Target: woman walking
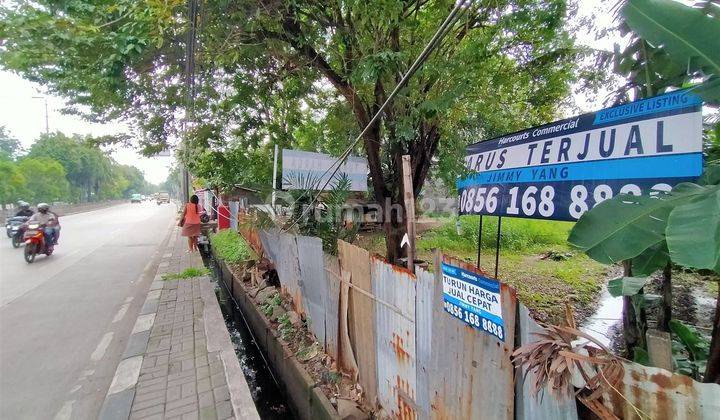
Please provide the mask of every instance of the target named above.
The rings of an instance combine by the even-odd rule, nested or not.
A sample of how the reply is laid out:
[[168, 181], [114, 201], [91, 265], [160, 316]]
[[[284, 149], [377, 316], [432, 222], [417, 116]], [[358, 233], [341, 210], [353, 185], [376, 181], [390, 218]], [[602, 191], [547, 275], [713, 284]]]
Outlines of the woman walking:
[[199, 200], [197, 195], [192, 195], [190, 202], [185, 205], [179, 224], [182, 228], [181, 234], [188, 238], [188, 244], [189, 248], [188, 252], [193, 252], [197, 250], [197, 241], [201, 231], [201, 224], [198, 204]]

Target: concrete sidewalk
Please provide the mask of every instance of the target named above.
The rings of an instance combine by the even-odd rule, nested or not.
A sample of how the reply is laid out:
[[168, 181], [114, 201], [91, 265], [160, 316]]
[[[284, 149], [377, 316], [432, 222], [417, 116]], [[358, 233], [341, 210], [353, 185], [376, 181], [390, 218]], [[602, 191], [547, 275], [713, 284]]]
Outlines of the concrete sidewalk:
[[162, 275], [168, 273], [180, 273], [189, 267], [202, 268], [203, 264], [198, 253], [188, 254], [186, 239], [180, 236], [180, 228], [174, 228], [143, 307], [138, 317], [106, 397], [99, 418], [104, 419], [259, 419], [258, 414], [232, 345], [209, 277], [173, 280], [163, 280]]

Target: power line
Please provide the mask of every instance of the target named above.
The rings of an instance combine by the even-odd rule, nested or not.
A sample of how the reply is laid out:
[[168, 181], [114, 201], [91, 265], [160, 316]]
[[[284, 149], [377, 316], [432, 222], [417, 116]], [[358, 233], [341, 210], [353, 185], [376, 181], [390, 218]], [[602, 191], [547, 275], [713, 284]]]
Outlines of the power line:
[[[367, 132], [381, 116], [385, 109], [407, 82], [422, 65], [437, 46], [442, 39], [449, 31], [452, 26], [460, 17], [462, 12], [471, 2], [471, 0], [458, 0], [449, 14], [411, 66], [372, 118], [361, 132], [350, 145], [326, 171], [321, 176], [318, 180], [318, 184], [323, 179], [329, 170], [337, 165], [328, 178], [326, 182], [299, 216], [287, 227], [282, 230], [286, 232], [298, 223], [305, 216], [313, 204], [332, 180], [353, 149]], [[295, 204], [305, 195], [305, 191], [301, 196], [295, 200]]]

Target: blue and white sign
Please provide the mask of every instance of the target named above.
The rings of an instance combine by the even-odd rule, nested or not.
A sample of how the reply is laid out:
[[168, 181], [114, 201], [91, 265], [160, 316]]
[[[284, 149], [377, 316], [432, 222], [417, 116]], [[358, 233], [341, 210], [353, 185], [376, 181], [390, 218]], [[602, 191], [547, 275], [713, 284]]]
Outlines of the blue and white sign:
[[[282, 188], [286, 190], [299, 189], [304, 189], [309, 186], [302, 184], [310, 182], [317, 190], [327, 182], [337, 163], [337, 158], [325, 154], [294, 150], [282, 149]], [[366, 159], [350, 155], [341, 166], [334, 178], [327, 185], [326, 190], [333, 189], [337, 182], [339, 174], [346, 174], [351, 184], [350, 191], [367, 191], [368, 164]]]
[[702, 172], [702, 102], [698, 96], [683, 90], [543, 125], [468, 146], [465, 160], [466, 166], [473, 174], [457, 182], [460, 198], [460, 214], [483, 214], [574, 221], [595, 205], [618, 194], [656, 194], [660, 191], [667, 191], [680, 182], [693, 181]]
[[503, 319], [500, 292], [500, 282], [443, 262], [442, 264], [443, 284], [444, 310], [469, 325], [495, 336], [505, 342], [506, 333]]

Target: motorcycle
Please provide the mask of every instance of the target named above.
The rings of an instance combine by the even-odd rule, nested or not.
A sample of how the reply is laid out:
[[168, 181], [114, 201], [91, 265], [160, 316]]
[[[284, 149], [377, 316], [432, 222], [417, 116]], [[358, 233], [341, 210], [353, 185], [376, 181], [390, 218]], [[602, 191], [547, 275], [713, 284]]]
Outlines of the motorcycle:
[[33, 263], [37, 254], [44, 254], [50, 257], [55, 247], [51, 244], [48, 244], [45, 239], [44, 230], [45, 225], [41, 225], [37, 223], [28, 224], [23, 236], [25, 244], [24, 253], [24, 258], [27, 263]]
[[8, 237], [12, 239], [12, 244], [14, 248], [18, 248], [23, 241], [23, 236], [24, 228], [23, 226], [27, 221], [30, 218], [26, 216], [15, 216], [10, 218], [6, 222], [6, 232]]

